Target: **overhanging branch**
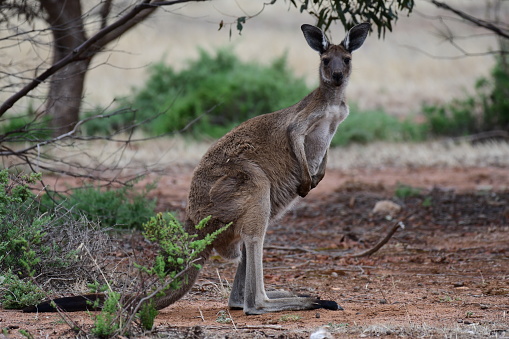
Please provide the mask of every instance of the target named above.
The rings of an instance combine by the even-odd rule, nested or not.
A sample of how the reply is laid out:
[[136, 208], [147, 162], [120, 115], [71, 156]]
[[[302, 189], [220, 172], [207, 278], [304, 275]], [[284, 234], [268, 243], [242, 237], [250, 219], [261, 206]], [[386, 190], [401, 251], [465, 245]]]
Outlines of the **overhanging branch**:
[[450, 6], [445, 3], [435, 0], [431, 0], [431, 3], [438, 7], [452, 12], [457, 15], [463, 19], [476, 25], [485, 28], [506, 39], [509, 39], [509, 32], [499, 27], [491, 22], [486, 21], [470, 15], [464, 12], [454, 8]]
[[120, 35], [133, 26], [130, 22], [140, 15], [144, 18], [159, 7], [168, 6], [189, 2], [199, 2], [208, 0], [185, 0], [159, 1], [143, 0], [132, 8], [132, 9], [116, 21], [100, 30], [94, 35], [88, 39], [65, 57], [52, 65], [48, 69], [28, 83], [22, 89], [11, 96], [0, 106], [0, 117], [7, 111], [17, 102], [59, 70], [69, 64], [83, 57], [85, 53], [91, 49], [103, 46]]

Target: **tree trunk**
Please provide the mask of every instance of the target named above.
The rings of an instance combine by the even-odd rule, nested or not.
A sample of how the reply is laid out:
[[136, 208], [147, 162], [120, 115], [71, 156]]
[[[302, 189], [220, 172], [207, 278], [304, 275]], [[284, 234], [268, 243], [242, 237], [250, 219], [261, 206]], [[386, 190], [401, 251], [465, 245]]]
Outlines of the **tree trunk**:
[[[60, 135], [73, 129], [79, 119], [79, 115], [86, 72], [90, 62], [90, 57], [73, 62], [58, 71], [51, 77], [50, 86], [46, 107], [46, 113], [51, 116], [51, 124], [54, 135]], [[52, 64], [54, 64], [66, 56], [86, 40], [85, 30], [83, 25], [81, 5], [80, 0], [40, 0], [47, 14], [46, 20], [51, 28], [53, 36], [53, 59]]]

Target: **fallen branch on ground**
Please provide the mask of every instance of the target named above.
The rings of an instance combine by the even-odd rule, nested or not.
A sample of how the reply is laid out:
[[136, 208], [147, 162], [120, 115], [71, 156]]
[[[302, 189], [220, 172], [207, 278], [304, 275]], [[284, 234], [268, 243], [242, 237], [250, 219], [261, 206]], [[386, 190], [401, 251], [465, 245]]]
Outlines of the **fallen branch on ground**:
[[346, 257], [350, 258], [357, 257], [369, 256], [376, 252], [387, 243], [399, 228], [404, 229], [405, 225], [399, 220], [390, 230], [386, 236], [373, 247], [360, 253], [348, 255], [344, 255], [344, 253], [339, 254], [333, 253], [328, 253], [320, 251], [311, 250], [299, 247], [270, 246], [264, 246], [264, 249], [273, 250], [278, 250], [300, 252], [316, 254], [327, 254], [334, 257]]
[[405, 226], [402, 221], [398, 221], [390, 230], [386, 236], [373, 247], [372, 248], [362, 252], [355, 254], [345, 256], [351, 258], [355, 257], [359, 257], [368, 256], [376, 252], [382, 247], [386, 244], [399, 228], [403, 229], [406, 227]]

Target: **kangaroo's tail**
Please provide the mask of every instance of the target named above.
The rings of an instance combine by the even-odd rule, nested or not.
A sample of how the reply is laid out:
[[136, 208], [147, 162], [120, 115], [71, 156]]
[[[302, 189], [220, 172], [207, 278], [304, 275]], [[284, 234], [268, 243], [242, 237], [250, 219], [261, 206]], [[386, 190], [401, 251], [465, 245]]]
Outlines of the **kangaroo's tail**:
[[83, 311], [93, 311], [100, 310], [106, 297], [105, 294], [99, 293], [95, 293], [93, 294], [89, 294], [77, 296], [67, 297], [58, 298], [53, 300], [47, 301], [34, 306], [29, 306], [21, 310], [26, 313], [35, 312], [56, 312], [57, 308], [61, 310], [66, 312]]
[[[165, 308], [170, 305], [174, 303], [180, 299], [191, 289], [195, 282], [198, 276], [200, 269], [193, 264], [186, 272], [183, 276], [179, 288], [175, 289], [169, 289], [165, 291], [165, 295], [154, 299], [154, 307], [158, 310]], [[212, 251], [212, 246], [208, 246], [201, 254], [201, 257], [194, 263], [202, 267], [204, 263], [209, 257]]]
[[[96, 311], [101, 310], [106, 296], [104, 293], [85, 294], [84, 295], [58, 298], [44, 302], [34, 306], [29, 306], [21, 310], [26, 313], [35, 312], [56, 312], [58, 309], [66, 312], [83, 311]], [[196, 281], [200, 269], [193, 264], [185, 273], [182, 277], [181, 284], [177, 289], [168, 289], [163, 296], [154, 298], [154, 305], [157, 310], [162, 309], [174, 303], [184, 296], [189, 291]], [[195, 263], [201, 267], [209, 257], [212, 250], [212, 246], [208, 246], [201, 254], [200, 258]], [[131, 299], [128, 295], [126, 299]]]

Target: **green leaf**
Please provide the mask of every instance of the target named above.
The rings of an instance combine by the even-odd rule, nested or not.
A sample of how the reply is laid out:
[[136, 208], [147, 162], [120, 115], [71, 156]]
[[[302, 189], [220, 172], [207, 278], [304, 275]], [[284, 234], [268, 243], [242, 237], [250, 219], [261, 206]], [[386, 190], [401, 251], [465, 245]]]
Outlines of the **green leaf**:
[[243, 23], [244, 25], [246, 21], [246, 17], [244, 16], [242, 17], [237, 18], [237, 29], [239, 33], [239, 35], [240, 35], [243, 28]]

